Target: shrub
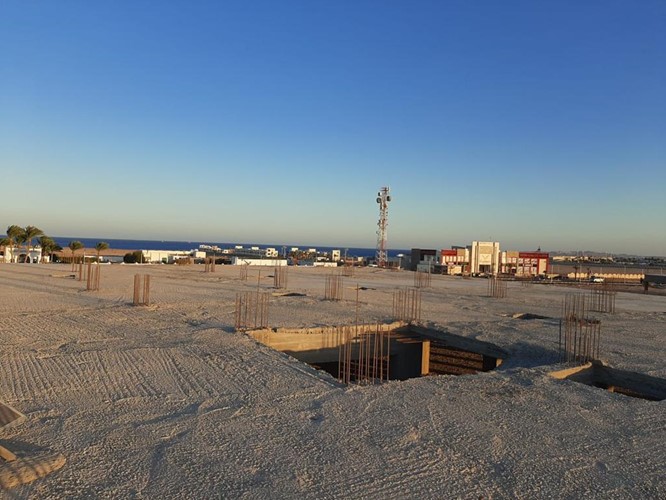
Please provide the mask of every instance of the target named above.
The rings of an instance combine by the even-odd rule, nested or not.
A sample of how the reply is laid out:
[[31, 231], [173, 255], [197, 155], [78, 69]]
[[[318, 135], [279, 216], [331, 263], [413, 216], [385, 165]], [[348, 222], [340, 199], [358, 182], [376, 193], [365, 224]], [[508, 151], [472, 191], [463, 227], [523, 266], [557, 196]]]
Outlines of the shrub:
[[123, 258], [123, 262], [130, 264], [131, 263], [139, 263], [143, 262], [143, 255], [141, 250], [136, 250], [136, 251], [129, 253], [125, 254]]

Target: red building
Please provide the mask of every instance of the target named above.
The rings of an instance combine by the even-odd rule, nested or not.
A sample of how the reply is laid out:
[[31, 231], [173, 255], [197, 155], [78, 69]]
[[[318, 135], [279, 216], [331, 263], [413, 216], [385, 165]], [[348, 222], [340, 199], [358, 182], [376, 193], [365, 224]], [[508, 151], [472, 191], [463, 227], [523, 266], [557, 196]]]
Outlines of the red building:
[[510, 251], [506, 252], [502, 252], [501, 263], [501, 273], [519, 276], [535, 276], [549, 273], [549, 254], [546, 252], [525, 252]]

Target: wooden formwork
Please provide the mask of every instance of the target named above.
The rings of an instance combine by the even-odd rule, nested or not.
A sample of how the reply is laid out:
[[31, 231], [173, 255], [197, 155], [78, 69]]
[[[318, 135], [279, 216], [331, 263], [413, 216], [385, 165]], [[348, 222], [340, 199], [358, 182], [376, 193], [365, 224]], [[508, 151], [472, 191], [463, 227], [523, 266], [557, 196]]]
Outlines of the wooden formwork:
[[98, 262], [93, 265], [92, 261], [87, 263], [86, 291], [98, 291], [100, 288], [100, 266]]
[[276, 266], [274, 269], [274, 275], [273, 273], [274, 281], [274, 288], [278, 289], [282, 289], [287, 288], [288, 272], [288, 268], [285, 266]]
[[216, 269], [216, 262], [215, 257], [206, 257], [204, 261], [205, 269], [204, 267], [204, 272], [207, 273], [214, 273]]
[[146, 306], [150, 304], [150, 275], [144, 274], [146, 275], [136, 274], [134, 277], [134, 282], [133, 305], [146, 305]]
[[[41, 452], [18, 456], [7, 448], [0, 445], [0, 489], [7, 489], [31, 482], [47, 475], [59, 469], [65, 464], [66, 460], [64, 456], [57, 453]], [[16, 425], [27, 418], [17, 410], [0, 401], [0, 428], [10, 425]]]

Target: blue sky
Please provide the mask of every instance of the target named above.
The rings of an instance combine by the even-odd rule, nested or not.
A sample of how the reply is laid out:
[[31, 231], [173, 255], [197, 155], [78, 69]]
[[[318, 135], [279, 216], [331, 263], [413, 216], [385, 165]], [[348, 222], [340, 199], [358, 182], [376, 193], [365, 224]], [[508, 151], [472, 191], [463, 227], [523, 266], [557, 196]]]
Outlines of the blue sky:
[[68, 2], [3, 1], [0, 7], [0, 226], [36, 224], [49, 234], [87, 237], [287, 243], [374, 247], [378, 209], [375, 198], [378, 188], [390, 185], [389, 248], [442, 247], [493, 238], [509, 249], [578, 249], [666, 256], [666, 1], [389, 1], [158, 1]]

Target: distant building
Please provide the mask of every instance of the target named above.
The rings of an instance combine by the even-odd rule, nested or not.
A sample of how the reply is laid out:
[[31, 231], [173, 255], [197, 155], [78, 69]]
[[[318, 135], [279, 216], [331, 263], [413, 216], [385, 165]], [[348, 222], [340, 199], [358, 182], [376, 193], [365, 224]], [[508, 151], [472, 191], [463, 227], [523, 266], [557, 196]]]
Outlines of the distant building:
[[437, 251], [434, 249], [429, 249], [411, 248], [411, 258], [410, 269], [413, 271], [427, 267], [431, 268], [437, 261]]
[[263, 266], [287, 266], [289, 262], [285, 259], [271, 259], [253, 258], [249, 258], [234, 256], [231, 260], [231, 265], [240, 265]]
[[494, 275], [499, 273], [517, 276], [535, 276], [549, 273], [549, 256], [547, 252], [500, 251], [500, 244], [496, 242], [473, 242], [468, 247], [454, 247], [440, 251], [440, 264], [447, 267], [447, 274], [487, 274]]
[[470, 247], [470, 254], [469, 258], [470, 266], [470, 272], [473, 274], [485, 274], [494, 275], [498, 273], [500, 268], [500, 246], [499, 242], [489, 242], [473, 241]]
[[198, 250], [182, 251], [149, 250], [142, 250], [143, 259], [143, 263], [158, 263], [171, 264], [180, 259], [190, 258], [203, 259], [206, 257], [206, 252]]
[[[26, 252], [26, 249], [21, 247], [0, 247], [3, 249], [0, 253], [0, 262], [8, 262], [31, 263], [38, 263], [42, 261], [42, 250], [40, 246], [35, 246]], [[44, 262], [49, 262], [49, 256], [44, 254]]]
[[549, 254], [546, 252], [530, 252], [509, 251], [502, 252], [501, 267], [501, 273], [505, 274], [514, 275], [518, 277], [543, 275], [548, 273], [549, 267]]
[[440, 265], [445, 266], [446, 268], [445, 272], [449, 274], [464, 274], [469, 272], [469, 248], [457, 246], [450, 249], [444, 249], [440, 251]]

